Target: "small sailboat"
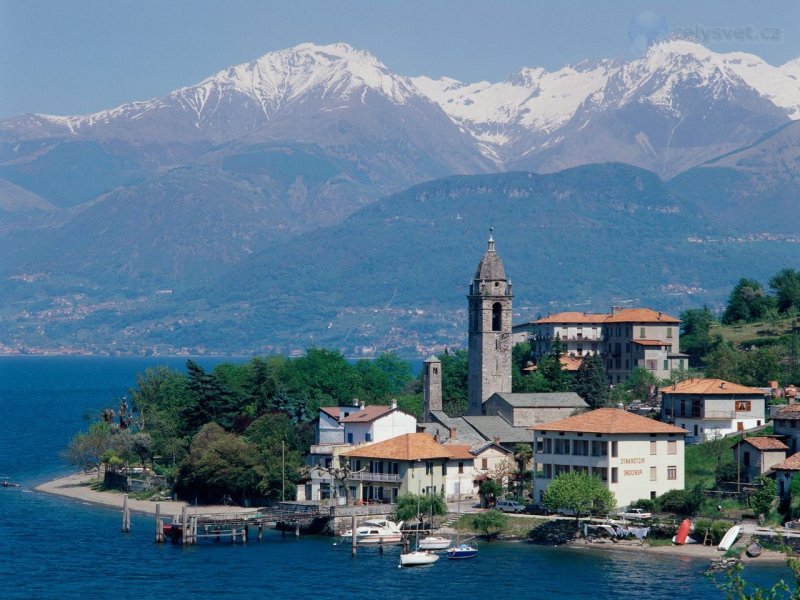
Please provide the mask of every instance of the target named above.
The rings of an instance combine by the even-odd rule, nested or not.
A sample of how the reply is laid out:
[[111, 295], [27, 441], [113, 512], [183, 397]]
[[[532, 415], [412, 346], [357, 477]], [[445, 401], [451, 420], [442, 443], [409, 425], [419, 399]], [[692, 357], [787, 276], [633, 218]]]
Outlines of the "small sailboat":
[[414, 551], [402, 552], [400, 556], [400, 562], [399, 566], [419, 566], [431, 564], [435, 562], [439, 559], [438, 555], [432, 552], [420, 548], [419, 531], [419, 497], [418, 499], [417, 527], [416, 532], [416, 548]]
[[[457, 529], [456, 541], [454, 545], [447, 549], [447, 559], [464, 559], [473, 558], [478, 555], [478, 548], [476, 544], [467, 543], [468, 539], [460, 543], [458, 530]], [[458, 484], [459, 489], [457, 514], [460, 519], [460, 481]]]

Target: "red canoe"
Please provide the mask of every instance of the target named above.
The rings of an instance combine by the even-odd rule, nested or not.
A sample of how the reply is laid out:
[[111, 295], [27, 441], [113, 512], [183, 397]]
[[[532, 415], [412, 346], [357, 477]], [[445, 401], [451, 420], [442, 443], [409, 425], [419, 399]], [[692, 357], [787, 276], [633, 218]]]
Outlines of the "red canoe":
[[676, 544], [681, 545], [685, 544], [689, 533], [691, 528], [691, 523], [690, 519], [685, 519], [680, 525], [675, 536], [674, 540]]

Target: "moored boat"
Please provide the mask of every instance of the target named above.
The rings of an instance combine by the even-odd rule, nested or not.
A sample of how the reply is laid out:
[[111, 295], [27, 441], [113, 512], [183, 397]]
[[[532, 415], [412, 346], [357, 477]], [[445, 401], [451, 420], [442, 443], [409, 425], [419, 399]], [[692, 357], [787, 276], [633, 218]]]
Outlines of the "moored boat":
[[419, 548], [423, 550], [444, 550], [451, 546], [451, 539], [446, 537], [432, 535], [420, 540], [419, 544]]
[[478, 555], [478, 549], [476, 545], [465, 543], [461, 543], [456, 546], [452, 547], [447, 550], [447, 559], [464, 559], [473, 558]]
[[[402, 538], [401, 528], [403, 522], [395, 523], [386, 519], [372, 519], [362, 522], [356, 529], [356, 543], [359, 545], [376, 545], [397, 544], [401, 542]], [[352, 541], [353, 530], [347, 530], [342, 533], [342, 542], [347, 543]]]
[[400, 554], [400, 566], [420, 566], [435, 563], [440, 557], [435, 553], [423, 550], [416, 550], [411, 552]]

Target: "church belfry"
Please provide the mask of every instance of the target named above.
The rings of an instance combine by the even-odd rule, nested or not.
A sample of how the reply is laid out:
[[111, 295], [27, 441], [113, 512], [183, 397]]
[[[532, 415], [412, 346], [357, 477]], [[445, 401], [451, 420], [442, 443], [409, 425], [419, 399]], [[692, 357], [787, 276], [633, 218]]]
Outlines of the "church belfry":
[[512, 324], [512, 284], [506, 277], [503, 264], [495, 249], [495, 243], [490, 232], [487, 250], [480, 262], [469, 288], [468, 301], [469, 324], [468, 329], [468, 414], [474, 416], [483, 415], [483, 404], [492, 394], [500, 392], [510, 393], [512, 389], [511, 362], [512, 346], [511, 340]]

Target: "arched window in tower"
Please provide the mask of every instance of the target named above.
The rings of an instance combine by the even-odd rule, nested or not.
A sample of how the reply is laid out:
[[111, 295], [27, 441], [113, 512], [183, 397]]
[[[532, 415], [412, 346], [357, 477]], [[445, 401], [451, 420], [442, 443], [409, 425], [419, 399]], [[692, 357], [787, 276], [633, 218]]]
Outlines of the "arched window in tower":
[[502, 307], [501, 303], [497, 302], [492, 305], [492, 331], [502, 331]]

